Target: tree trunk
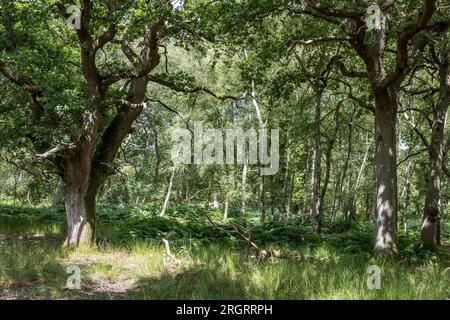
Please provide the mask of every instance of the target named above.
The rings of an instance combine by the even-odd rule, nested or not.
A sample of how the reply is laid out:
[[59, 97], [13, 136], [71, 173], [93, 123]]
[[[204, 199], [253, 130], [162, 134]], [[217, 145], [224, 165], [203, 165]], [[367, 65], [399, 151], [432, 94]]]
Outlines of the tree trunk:
[[275, 206], [275, 194], [274, 185], [273, 176], [272, 174], [269, 178], [270, 188], [270, 198], [271, 214], [272, 218], [275, 218], [276, 209]]
[[218, 200], [218, 197], [216, 192], [213, 192], [212, 198], [213, 196], [212, 207], [213, 209], [218, 210], [220, 206], [220, 204]]
[[304, 172], [303, 182], [304, 181], [303, 199], [302, 214], [306, 216], [309, 205], [309, 197], [308, 199], [309, 191], [309, 175], [311, 164], [312, 159], [311, 158], [311, 154], [308, 142], [305, 147], [306, 149], [306, 168]]
[[292, 201], [292, 197], [294, 186], [296, 172], [294, 171], [291, 175], [290, 181], [290, 185], [288, 189], [288, 193], [286, 205], [286, 209], [287, 215], [290, 215], [291, 211], [291, 207], [292, 207], [291, 203]]
[[353, 179], [354, 172], [352, 169], [352, 163], [349, 163], [349, 173], [347, 181], [344, 192], [345, 196], [345, 200], [343, 204], [343, 209], [344, 217], [346, 222], [351, 222], [353, 213], [353, 207], [352, 209], [353, 199], [353, 193], [352, 186], [354, 183], [354, 177]]
[[154, 137], [154, 147], [156, 159], [155, 167], [154, 176], [153, 182], [155, 190], [158, 190], [159, 178], [160, 169], [161, 157], [159, 148], [159, 144], [158, 133], [157, 129], [154, 124], [150, 122]]
[[[340, 102], [336, 107], [334, 121], [335, 119], [335, 127], [333, 132], [329, 140], [329, 143], [325, 152], [325, 157], [326, 161], [325, 168], [325, 176], [320, 196], [321, 210], [323, 210], [325, 198], [329, 183], [331, 170], [332, 154], [339, 130], [340, 126], [339, 117]], [[335, 203], [333, 199], [333, 207]], [[333, 208], [332, 211], [333, 213]]]
[[357, 207], [357, 195], [359, 192], [359, 190], [363, 176], [364, 170], [365, 170], [371, 144], [369, 140], [369, 136], [367, 133], [366, 138], [366, 148], [362, 162], [358, 172], [358, 174], [354, 188], [354, 190], [351, 197], [352, 201], [351, 202], [351, 207], [353, 219], [356, 219]]
[[[281, 220], [284, 221], [284, 219], [288, 216], [290, 212], [289, 204], [289, 190], [288, 192], [289, 186], [289, 181], [290, 173], [289, 169], [290, 163], [290, 151], [289, 147], [287, 147], [286, 154], [286, 166], [284, 180], [283, 189], [284, 203], [284, 207], [282, 211], [282, 215]], [[292, 143], [291, 139], [288, 139], [288, 144]]]
[[[260, 221], [262, 224], [265, 222], [266, 212], [265, 203], [264, 180], [264, 176], [260, 176], [259, 181], [259, 197], [260, 217]], [[257, 116], [259, 128], [260, 130], [265, 128], [265, 125], [262, 114], [261, 109], [258, 102], [256, 98], [257, 94], [255, 87], [254, 81], [252, 79], [252, 103], [255, 108], [256, 118]], [[245, 53], [247, 59], [247, 54], [245, 51]]]
[[13, 203], [14, 207], [16, 205], [17, 193], [17, 177], [16, 170], [14, 170], [13, 179], [14, 179], [13, 188]]
[[169, 180], [168, 187], [163, 206], [160, 213], [160, 217], [164, 217], [165, 214], [169, 203], [171, 193], [172, 193], [173, 180], [175, 175], [176, 169], [175, 165], [172, 169], [171, 174]]
[[[95, 201], [96, 193], [91, 190], [88, 193], [89, 185], [89, 177], [91, 162], [87, 155], [80, 156], [81, 152], [75, 155], [66, 161], [66, 170], [64, 176], [66, 186], [65, 197], [65, 206], [67, 218], [67, 237], [64, 245], [71, 247], [78, 246], [88, 246], [94, 243], [96, 222], [95, 213]], [[81, 162], [80, 158], [85, 160]]]
[[445, 212], [447, 212], [447, 208], [449, 208], [450, 200], [450, 196], [449, 198], [450, 192], [450, 182], [448, 178], [447, 180], [445, 189], [444, 187], [442, 188], [446, 191], [442, 193], [446, 195], [445, 198], [444, 196], [441, 202], [441, 215], [440, 224], [441, 226], [440, 231], [440, 235], [445, 233], [446, 231], [445, 226], [446, 218]]
[[247, 156], [245, 156], [244, 159], [243, 169], [242, 171], [241, 190], [242, 194], [241, 195], [241, 202], [240, 213], [240, 217], [242, 217], [245, 215], [246, 205], [247, 196], [246, 187], [247, 179], [248, 161]]
[[353, 127], [352, 123], [355, 110], [351, 116], [350, 123], [348, 126], [348, 132], [347, 155], [343, 167], [341, 177], [340, 175], [339, 180], [338, 188], [336, 191], [340, 193], [335, 210], [339, 210], [339, 208], [342, 208], [343, 215], [345, 216], [345, 209], [346, 198], [348, 194], [345, 192], [343, 192], [344, 188], [344, 184], [347, 177], [347, 174], [351, 156], [353, 151], [353, 146], [352, 142], [353, 136]]
[[406, 171], [405, 176], [405, 180], [401, 195], [401, 199], [403, 200], [403, 205], [401, 215], [401, 223], [403, 227], [403, 231], [407, 236], [408, 224], [408, 215], [410, 200], [410, 193], [411, 179], [414, 169], [415, 165], [413, 160], [409, 159], [408, 162]]
[[423, 221], [421, 233], [421, 239], [424, 246], [426, 248], [433, 251], [437, 249], [438, 241], [437, 234], [438, 236], [438, 228], [439, 212], [441, 193], [442, 160], [442, 152], [443, 128], [444, 130], [443, 122], [435, 121], [433, 129], [432, 141], [429, 152], [430, 157], [429, 162], [427, 187], [425, 199], [425, 204]]
[[450, 101], [450, 77], [448, 52], [444, 46], [442, 52], [442, 60], [439, 71], [440, 75], [440, 97], [434, 110], [431, 143], [429, 147], [429, 162], [427, 188], [425, 200], [425, 204], [423, 221], [421, 233], [421, 237], [424, 247], [430, 250], [436, 250], [440, 242], [440, 227], [439, 223], [440, 215], [440, 207], [442, 182], [441, 181], [443, 169], [444, 141], [444, 136], [445, 124], [448, 108]]
[[394, 89], [386, 89], [376, 92], [375, 97], [375, 121], [376, 143], [376, 212], [375, 239], [374, 252], [376, 256], [385, 256], [396, 255], [398, 251], [397, 226], [397, 183], [396, 160], [397, 156], [396, 143], [396, 121], [397, 103]]
[[224, 220], [227, 220], [228, 218], [229, 208], [229, 204], [228, 195], [226, 195], [226, 198], [224, 204], [224, 217], [223, 215]]
[[[340, 161], [336, 161], [336, 168], [334, 169], [335, 175], [337, 177], [335, 180], [333, 191], [333, 199], [331, 207], [331, 216], [330, 220], [331, 224], [334, 222], [338, 209], [339, 201], [338, 197], [339, 197], [338, 193], [340, 185], [340, 177], [341, 179], [340, 170]], [[339, 155], [342, 149], [343, 149], [341, 143], [339, 149], [337, 152]]]
[[261, 224], [264, 224], [266, 216], [265, 202], [264, 183], [264, 176], [260, 176], [259, 179], [259, 198], [260, 216], [260, 220]]
[[365, 211], [366, 219], [369, 220], [371, 216], [373, 207], [373, 201], [371, 201], [371, 198], [372, 192], [366, 192], [365, 197]]
[[315, 131], [314, 138], [315, 136], [314, 157], [313, 180], [313, 214], [315, 221], [315, 232], [320, 235], [321, 231], [321, 186], [321, 132], [320, 128], [321, 122], [321, 102], [323, 90], [319, 89], [316, 94], [315, 121]]

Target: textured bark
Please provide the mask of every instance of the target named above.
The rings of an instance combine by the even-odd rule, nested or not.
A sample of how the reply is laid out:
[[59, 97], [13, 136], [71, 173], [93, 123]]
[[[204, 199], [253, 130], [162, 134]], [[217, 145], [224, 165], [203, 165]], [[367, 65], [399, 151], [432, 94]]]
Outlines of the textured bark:
[[[424, 218], [423, 219], [421, 234], [422, 243], [427, 249], [436, 250], [438, 243], [438, 229], [439, 227], [438, 222], [440, 214], [441, 183], [442, 169], [442, 135], [434, 132], [433, 130], [432, 144], [430, 147], [430, 160], [428, 172], [428, 179], [425, 200]], [[443, 130], [443, 125], [441, 129]]]
[[[65, 166], [64, 179], [66, 183], [66, 207], [68, 222], [68, 236], [66, 241], [67, 245], [76, 245], [92, 243], [95, 238], [96, 197], [99, 190], [107, 178], [113, 173], [112, 164], [125, 137], [132, 132], [132, 124], [143, 110], [141, 106], [131, 107], [127, 104], [119, 105], [117, 115], [101, 134], [99, 129], [102, 118], [103, 103], [107, 87], [100, 79], [95, 62], [95, 52], [101, 47], [101, 43], [93, 43], [87, 27], [90, 13], [89, 5], [83, 8], [84, 24], [77, 32], [81, 43], [90, 43], [90, 45], [82, 46], [81, 53], [83, 74], [87, 82], [89, 97], [88, 103], [93, 111], [85, 116], [83, 120], [83, 132], [79, 140], [75, 138], [73, 142], [78, 147], [65, 154]], [[149, 63], [142, 66], [141, 72], [150, 72], [159, 62], [159, 57], [154, 27], [161, 24], [156, 21], [145, 40], [145, 45], [140, 56]], [[131, 104], [140, 104], [145, 98], [146, 88], [149, 80], [146, 74], [132, 79], [127, 99]], [[98, 135], [100, 141], [97, 147], [96, 143]]]
[[95, 194], [88, 193], [89, 183], [89, 174], [91, 167], [91, 161], [89, 154], [80, 151], [76, 152], [71, 152], [65, 162], [66, 168], [64, 175], [64, 180], [66, 185], [65, 198], [65, 205], [67, 220], [67, 235], [65, 245], [71, 247], [80, 245], [84, 246], [92, 244], [95, 238]]
[[[86, 95], [85, 110], [79, 122], [79, 133], [69, 132], [71, 146], [49, 149], [54, 146], [43, 145], [42, 139], [38, 139], [30, 133], [29, 137], [36, 150], [55, 164], [66, 186], [66, 197], [65, 201], [68, 230], [66, 244], [71, 246], [92, 243], [95, 236], [95, 205], [97, 193], [109, 175], [114, 172], [112, 164], [124, 138], [132, 132], [132, 124], [142, 111], [142, 105], [144, 101], [150, 72], [159, 64], [160, 58], [158, 47], [160, 36], [160, 30], [164, 23], [161, 18], [148, 25], [147, 33], [144, 37], [139, 62], [129, 59], [137, 73], [132, 75], [129, 71], [106, 75], [101, 73], [96, 64], [96, 53], [116, 37], [117, 27], [113, 18], [105, 32], [96, 38], [91, 33], [90, 24], [94, 7], [93, 1], [83, 0], [81, 4], [80, 28], [76, 28], [81, 56], [81, 71], [85, 81]], [[50, 110], [45, 110], [45, 101], [41, 100], [42, 94], [41, 89], [31, 81], [8, 67], [0, 59], [0, 74], [29, 94], [32, 100], [32, 122], [39, 123], [45, 111], [49, 114], [49, 125], [54, 129], [61, 125], [61, 118]], [[131, 84], [126, 98], [113, 102], [105, 100], [106, 93], [109, 87], [121, 80], [126, 80]], [[14, 50], [14, 37], [13, 22], [7, 14], [2, 22], [6, 25], [7, 40], [9, 49]], [[105, 123], [107, 119], [103, 117], [104, 109], [112, 106], [118, 109], [116, 115], [110, 123]], [[115, 6], [110, 2], [109, 10], [116, 11]], [[60, 9], [66, 10], [59, 2]]]
[[354, 193], [353, 194], [354, 175], [353, 164], [351, 161], [349, 164], [349, 173], [346, 185], [344, 190], [345, 198], [343, 209], [344, 218], [347, 223], [351, 223], [354, 217], [355, 213], [355, 211], [353, 207], [352, 208], [353, 203], [353, 199]]
[[376, 104], [375, 119], [376, 143], [376, 192], [377, 196], [376, 205], [376, 215], [375, 238], [374, 253], [378, 256], [392, 255], [398, 253], [397, 227], [397, 174], [396, 167], [397, 163], [396, 136], [396, 114], [397, 108], [395, 91], [387, 89], [376, 93], [375, 100]]

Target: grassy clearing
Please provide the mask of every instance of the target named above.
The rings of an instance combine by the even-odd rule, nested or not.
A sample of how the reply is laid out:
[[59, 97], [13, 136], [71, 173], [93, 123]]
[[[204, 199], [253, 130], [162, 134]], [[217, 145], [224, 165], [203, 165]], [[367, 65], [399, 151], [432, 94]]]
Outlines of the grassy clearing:
[[[334, 225], [334, 234], [326, 234], [320, 237], [309, 234], [306, 226], [297, 226], [293, 220], [284, 230], [274, 222], [260, 229], [254, 228], [255, 241], [269, 252], [277, 253], [274, 257], [247, 251], [245, 243], [229, 235], [208, 236], [215, 231], [195, 219], [180, 218], [184, 213], [174, 213], [168, 220], [168, 226], [151, 215], [138, 217], [142, 222], [140, 229], [132, 229], [137, 225], [130, 219], [101, 222], [99, 232], [105, 241], [97, 248], [65, 249], [60, 246], [64, 229], [62, 221], [48, 216], [43, 217], [43, 210], [38, 213], [0, 213], [0, 298], [103, 299], [450, 299], [450, 258], [445, 249], [435, 255], [422, 251], [415, 241], [417, 230], [413, 227], [407, 237], [401, 236], [402, 257], [397, 261], [375, 262], [371, 257], [371, 233], [369, 223], [356, 223], [350, 230], [344, 225]], [[381, 270], [381, 290], [368, 290], [367, 285], [367, 266], [378, 264]], [[81, 290], [70, 290], [66, 288], [67, 266], [79, 266], [81, 273]], [[163, 244], [159, 240], [161, 235], [169, 235], [174, 258], [167, 257]], [[297, 227], [297, 233], [291, 232]], [[173, 231], [172, 227], [181, 229]]]

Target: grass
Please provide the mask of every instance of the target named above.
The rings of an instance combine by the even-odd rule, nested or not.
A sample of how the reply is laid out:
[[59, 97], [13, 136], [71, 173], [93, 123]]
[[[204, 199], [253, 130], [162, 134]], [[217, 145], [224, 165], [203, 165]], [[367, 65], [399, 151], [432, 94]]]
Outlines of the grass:
[[[254, 251], [247, 252], [245, 243], [230, 235], [219, 234], [209, 237], [215, 230], [209, 230], [201, 218], [183, 217], [183, 212], [169, 212], [169, 226], [149, 214], [137, 212], [129, 218], [111, 219], [99, 223], [101, 235], [106, 242], [97, 248], [69, 249], [61, 247], [64, 232], [63, 219], [47, 214], [45, 207], [36, 211], [0, 209], [0, 298], [61, 299], [450, 299], [450, 258], [446, 250], [434, 254], [423, 251], [415, 240], [417, 230], [412, 228], [408, 237], [401, 236], [402, 257], [397, 261], [375, 261], [371, 256], [371, 235], [370, 224], [365, 222], [355, 223], [351, 229], [338, 225], [334, 227], [335, 233], [326, 233], [320, 237], [310, 234], [307, 226], [298, 226], [293, 220], [283, 229], [279, 223], [271, 222], [262, 228], [254, 227], [255, 242], [273, 255], [259, 255]], [[370, 290], [367, 286], [367, 267], [375, 264], [381, 268], [381, 289]], [[81, 290], [73, 290], [65, 288], [70, 265], [79, 267], [81, 274]], [[163, 244], [159, 239], [161, 235], [171, 235], [170, 240], [173, 257], [167, 257]], [[132, 219], [143, 222], [142, 229], [132, 229], [138, 225]], [[227, 223], [220, 222], [216, 216], [216, 221], [226, 228]], [[179, 231], [169, 230], [175, 226]]]

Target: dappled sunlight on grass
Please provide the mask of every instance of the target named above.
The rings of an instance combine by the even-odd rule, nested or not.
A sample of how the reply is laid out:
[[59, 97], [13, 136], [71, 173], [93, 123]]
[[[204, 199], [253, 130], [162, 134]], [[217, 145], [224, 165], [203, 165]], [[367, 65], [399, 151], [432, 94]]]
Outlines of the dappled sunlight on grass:
[[[201, 241], [192, 237], [169, 240], [173, 256], [168, 258], [162, 241], [158, 239], [111, 240], [98, 247], [63, 248], [61, 229], [56, 222], [36, 219], [27, 220], [22, 217], [13, 217], [24, 220], [23, 225], [10, 228], [3, 223], [0, 229], [0, 269], [0, 296], [4, 298], [105, 299], [446, 299], [450, 298], [450, 271], [445, 271], [450, 265], [449, 255], [425, 253], [411, 243], [399, 261], [382, 261], [373, 259], [370, 254], [370, 230], [346, 231], [342, 234], [315, 236], [303, 235], [298, 242], [271, 241], [259, 240], [259, 244], [266, 249], [265, 254], [247, 248], [245, 243], [239, 242]], [[381, 269], [381, 290], [368, 290], [367, 285], [367, 267], [377, 263]], [[82, 278], [81, 290], [67, 290], [66, 285], [68, 266], [79, 266]], [[261, 239], [267, 239], [260, 229]], [[47, 231], [40, 236], [35, 236], [43, 230]], [[108, 232], [113, 230], [107, 225]]]

